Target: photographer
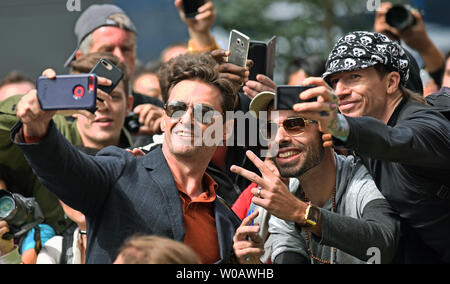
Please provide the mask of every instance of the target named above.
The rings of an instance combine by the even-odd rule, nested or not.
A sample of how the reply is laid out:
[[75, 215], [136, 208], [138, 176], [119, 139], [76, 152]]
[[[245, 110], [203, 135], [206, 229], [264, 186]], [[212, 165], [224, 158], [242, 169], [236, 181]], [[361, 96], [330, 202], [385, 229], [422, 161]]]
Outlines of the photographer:
[[415, 50], [418, 51], [423, 60], [425, 65], [425, 69], [430, 75], [438, 87], [439, 89], [442, 84], [442, 78], [444, 67], [444, 55], [433, 42], [428, 35], [423, 17], [419, 11], [415, 9], [408, 10], [413, 18], [413, 24], [403, 29], [398, 29], [388, 24], [386, 17], [389, 11], [394, 6], [389, 2], [384, 2], [377, 11], [374, 24], [374, 31], [380, 33], [387, 35], [390, 38], [399, 42], [402, 40], [410, 47]]
[[[5, 240], [3, 237], [6, 233], [10, 232], [10, 230], [7, 222], [3, 220], [0, 220], [0, 264], [14, 264], [21, 263], [21, 257], [18, 250], [18, 247], [14, 245], [14, 239]], [[5, 179], [3, 175], [4, 170], [3, 172], [0, 168], [0, 190], [7, 190], [8, 188]]]
[[47, 240], [55, 234], [54, 229], [47, 225], [41, 223], [44, 219], [38, 204], [31, 199], [27, 199], [16, 193], [17, 189], [13, 185], [10, 178], [10, 169], [0, 165], [0, 260], [0, 264], [14, 264], [18, 263], [31, 264], [36, 263], [37, 254], [40, 250], [41, 246], [47, 242]]

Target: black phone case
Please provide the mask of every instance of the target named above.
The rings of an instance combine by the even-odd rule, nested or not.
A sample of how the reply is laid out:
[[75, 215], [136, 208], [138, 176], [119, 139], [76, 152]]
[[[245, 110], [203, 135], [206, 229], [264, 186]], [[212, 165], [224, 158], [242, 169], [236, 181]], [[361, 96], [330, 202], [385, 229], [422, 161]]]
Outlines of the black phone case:
[[280, 86], [277, 86], [276, 90], [276, 94], [274, 104], [276, 110], [292, 110], [293, 106], [298, 103], [307, 102], [312, 102], [316, 101], [316, 98], [304, 101], [299, 98], [299, 94], [308, 89], [316, 87], [314, 86], [293, 86], [284, 85]]
[[249, 80], [253, 80], [256, 81], [256, 77], [259, 73], [267, 76], [273, 80], [273, 75], [275, 63], [275, 49], [276, 37], [274, 36], [268, 43], [260, 41], [251, 40], [249, 49], [248, 58], [252, 60], [254, 64], [250, 71]]
[[198, 8], [204, 4], [205, 4], [205, 0], [183, 0], [183, 9], [186, 18], [194, 18], [198, 13]]
[[110, 61], [106, 59], [102, 58], [99, 61], [90, 72], [91, 73], [96, 74], [97, 76], [106, 78], [112, 81], [112, 85], [110, 86], [98, 86], [98, 88], [105, 92], [109, 94], [113, 91], [124, 75], [121, 69], [116, 66]]
[[[39, 77], [36, 82], [38, 100], [42, 109], [45, 110], [95, 110], [97, 93], [97, 77], [93, 74], [79, 74], [75, 75], [60, 75], [53, 79], [49, 79], [43, 76]], [[82, 87], [84, 93], [78, 92]], [[93, 81], [89, 82], [91, 76]]]

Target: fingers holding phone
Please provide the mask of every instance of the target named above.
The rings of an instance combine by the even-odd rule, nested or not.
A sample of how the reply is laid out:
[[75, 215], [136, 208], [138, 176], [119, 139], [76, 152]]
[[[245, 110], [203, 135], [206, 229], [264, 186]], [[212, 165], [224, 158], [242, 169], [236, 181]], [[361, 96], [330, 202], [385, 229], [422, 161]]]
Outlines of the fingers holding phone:
[[245, 67], [239, 66], [233, 63], [227, 62], [227, 57], [230, 56], [230, 51], [219, 49], [211, 52], [211, 54], [215, 59], [218, 64], [217, 67], [221, 77], [226, 78], [232, 82], [236, 91], [238, 91], [248, 80], [250, 72], [249, 70], [249, 66], [251, 67], [253, 63], [248, 59]]
[[236, 255], [240, 263], [260, 263], [259, 259], [264, 253], [264, 247], [263, 249], [264, 242], [259, 234], [260, 228], [259, 224], [253, 224], [254, 220], [258, 215], [260, 211], [255, 211], [245, 218], [237, 230], [233, 239], [233, 248]]
[[247, 81], [244, 87], [243, 88], [244, 93], [249, 97], [252, 99], [258, 94], [265, 91], [274, 92], [275, 92], [276, 85], [268, 76], [260, 74], [259, 73], [256, 77], [256, 81], [252, 80]]
[[300, 100], [304, 102], [294, 104], [292, 109], [297, 112], [301, 113], [304, 118], [316, 121], [319, 123], [319, 130], [324, 133], [331, 133], [330, 131], [334, 128], [337, 121], [338, 107], [338, 98], [331, 87], [325, 82], [323, 78], [317, 78], [311, 77], [304, 80], [302, 84], [311, 88], [305, 90], [298, 95]]
[[16, 114], [19, 119], [23, 124], [23, 131], [25, 136], [30, 137], [43, 137], [47, 132], [48, 127], [52, 117], [56, 114], [56, 110], [50, 111], [46, 111], [42, 110], [41, 106], [38, 99], [36, 90], [31, 90], [30, 92], [23, 96], [17, 105], [17, 110]]

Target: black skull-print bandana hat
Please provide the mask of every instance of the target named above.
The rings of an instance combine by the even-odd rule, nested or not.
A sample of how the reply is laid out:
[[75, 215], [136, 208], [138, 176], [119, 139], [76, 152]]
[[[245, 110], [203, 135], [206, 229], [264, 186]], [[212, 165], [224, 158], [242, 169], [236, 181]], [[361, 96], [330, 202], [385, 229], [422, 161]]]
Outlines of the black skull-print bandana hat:
[[353, 71], [368, 68], [378, 64], [382, 64], [386, 66], [388, 70], [398, 72], [401, 77], [401, 84], [405, 86], [409, 78], [410, 72], [410, 66], [409, 58], [403, 48], [397, 43], [391, 40], [383, 34], [363, 31], [358, 31], [347, 34], [338, 40], [330, 54], [326, 63], [326, 72], [321, 76], [326, 80], [330, 75], [345, 71]]

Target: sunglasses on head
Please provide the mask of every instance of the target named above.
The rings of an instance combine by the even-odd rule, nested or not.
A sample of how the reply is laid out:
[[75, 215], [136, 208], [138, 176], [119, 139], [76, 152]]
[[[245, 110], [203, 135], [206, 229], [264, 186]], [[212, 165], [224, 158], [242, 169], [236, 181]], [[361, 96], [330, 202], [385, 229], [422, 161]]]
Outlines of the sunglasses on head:
[[290, 117], [286, 119], [281, 123], [275, 123], [270, 121], [266, 122], [264, 126], [260, 128], [260, 132], [264, 139], [269, 140], [273, 139], [276, 135], [279, 126], [283, 127], [285, 131], [286, 131], [288, 135], [293, 137], [301, 135], [304, 131], [306, 126], [311, 123], [318, 123], [313, 120], [308, 120], [301, 117]]
[[[196, 121], [202, 124], [211, 124], [217, 115], [224, 115], [215, 110], [210, 106], [203, 104], [198, 103], [193, 105], [193, 114], [195, 121]], [[188, 106], [185, 102], [181, 101], [169, 101], [164, 107], [165, 112], [167, 116], [173, 119], [178, 119], [182, 118], [185, 114], [188, 108]]]

